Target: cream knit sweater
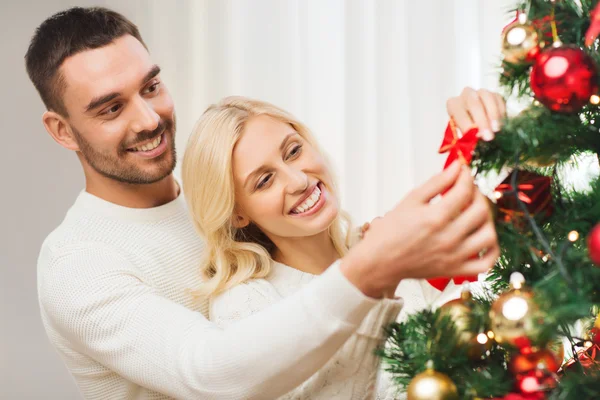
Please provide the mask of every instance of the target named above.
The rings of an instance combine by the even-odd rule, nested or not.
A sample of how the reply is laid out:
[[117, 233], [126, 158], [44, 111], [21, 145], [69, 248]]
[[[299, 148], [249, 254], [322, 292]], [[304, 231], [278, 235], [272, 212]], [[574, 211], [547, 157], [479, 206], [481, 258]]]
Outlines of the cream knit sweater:
[[59, 227], [47, 237], [42, 247], [38, 262], [38, 288], [42, 319], [51, 343], [55, 346], [87, 399], [274, 399], [304, 382], [328, 361], [357, 329], [366, 315], [381, 302], [366, 297], [346, 280], [336, 264], [297, 291], [271, 307], [222, 329], [207, 320], [208, 301], [193, 298], [189, 290], [200, 284], [197, 266], [203, 246], [190, 221], [183, 196], [165, 205], [149, 209], [130, 209], [107, 202], [83, 191]]
[[[299, 386], [277, 400], [328, 400], [332, 399], [355, 400], [393, 400], [406, 398], [391, 383], [391, 378], [381, 367], [380, 359], [374, 351], [385, 344], [386, 336], [384, 328], [396, 320], [403, 320], [410, 314], [431, 306], [439, 306], [439, 301], [446, 302], [458, 293], [452, 282], [443, 293], [438, 291], [425, 281], [408, 279], [403, 281], [396, 290], [397, 299], [383, 300], [370, 311], [357, 330], [327, 363], [327, 364]], [[293, 268], [274, 261], [271, 272], [266, 278], [253, 280], [236, 286], [220, 294], [210, 301], [210, 320], [222, 327], [226, 328], [270, 307], [301, 290], [315, 280], [317, 276]], [[403, 308], [402, 315], [398, 315]]]
[[[341, 349], [329, 360], [327, 364], [297, 388], [277, 400], [329, 400], [333, 399], [354, 400], [374, 399], [377, 374], [380, 362], [374, 351], [384, 344], [386, 335], [383, 328], [395, 320], [402, 306], [402, 299], [390, 300], [382, 301], [371, 310], [357, 331], [349, 338]], [[313, 281], [317, 276], [297, 270], [283, 264], [275, 262], [269, 276], [264, 279], [256, 279], [236, 286], [224, 292], [211, 301], [210, 310], [210, 319], [218, 325], [225, 328], [252, 315], [270, 307], [295, 293]]]

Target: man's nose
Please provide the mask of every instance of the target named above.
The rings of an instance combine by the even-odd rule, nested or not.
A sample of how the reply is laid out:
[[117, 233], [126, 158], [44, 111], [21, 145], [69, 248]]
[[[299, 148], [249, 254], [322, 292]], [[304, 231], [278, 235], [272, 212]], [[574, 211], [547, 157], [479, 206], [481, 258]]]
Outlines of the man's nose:
[[160, 121], [160, 117], [148, 102], [142, 98], [138, 98], [134, 104], [133, 117], [131, 125], [132, 130], [137, 133], [144, 131], [151, 131], [155, 130], [158, 126]]

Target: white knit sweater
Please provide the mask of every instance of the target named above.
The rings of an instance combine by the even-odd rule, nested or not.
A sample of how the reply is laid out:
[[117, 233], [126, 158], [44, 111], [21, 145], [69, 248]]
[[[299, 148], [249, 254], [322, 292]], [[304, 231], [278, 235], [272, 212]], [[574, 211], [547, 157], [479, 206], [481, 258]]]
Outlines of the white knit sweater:
[[160, 207], [148, 209], [131, 209], [119, 206], [82, 192], [59, 227], [45, 239], [38, 261], [38, 288], [42, 319], [50, 340], [64, 360], [86, 399], [273, 399], [286, 393], [306, 380], [324, 365], [357, 329], [363, 319], [379, 302], [365, 296], [346, 280], [336, 264], [292, 295], [263, 311], [222, 329], [207, 320], [208, 301], [195, 299], [189, 291], [200, 284], [198, 266], [202, 245], [191, 224], [183, 197]]
[[[366, 399], [389, 400], [404, 398], [390, 383], [390, 376], [380, 369], [380, 359], [374, 351], [384, 345], [386, 336], [383, 328], [397, 319], [403, 304], [406, 300], [406, 310], [399, 319], [403, 319], [408, 315], [433, 304], [442, 294], [424, 281], [406, 280], [401, 283], [396, 293], [401, 297], [394, 300], [384, 300], [371, 310], [358, 329], [326, 365], [299, 386], [277, 400], [325, 400], [338, 399], [351, 400]], [[210, 303], [210, 319], [221, 327], [226, 328], [252, 315], [270, 307], [295, 293], [319, 277], [315, 275], [301, 271], [274, 261], [270, 274], [264, 279], [256, 279], [234, 287], [214, 298]], [[452, 290], [453, 284], [447, 289]]]

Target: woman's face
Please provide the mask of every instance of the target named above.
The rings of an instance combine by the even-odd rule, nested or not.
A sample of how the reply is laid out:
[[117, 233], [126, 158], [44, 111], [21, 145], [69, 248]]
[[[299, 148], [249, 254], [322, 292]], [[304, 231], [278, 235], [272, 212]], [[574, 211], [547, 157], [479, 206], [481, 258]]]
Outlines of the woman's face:
[[255, 224], [274, 242], [279, 238], [302, 237], [315, 235], [326, 230], [338, 215], [338, 203], [333, 191], [332, 177], [321, 154], [298, 134], [290, 125], [264, 115], [250, 118], [233, 151], [233, 173], [236, 193], [237, 223], [244, 226], [251, 222]]

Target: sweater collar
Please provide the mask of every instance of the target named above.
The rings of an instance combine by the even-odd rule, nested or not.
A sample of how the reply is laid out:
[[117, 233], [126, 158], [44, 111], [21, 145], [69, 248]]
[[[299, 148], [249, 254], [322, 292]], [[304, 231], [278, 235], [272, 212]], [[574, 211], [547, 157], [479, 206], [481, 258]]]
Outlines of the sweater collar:
[[[182, 189], [174, 200], [160, 206], [148, 208], [132, 208], [119, 205], [108, 201], [82, 190], [78, 196], [74, 204], [69, 211], [70, 213], [77, 212], [83, 212], [86, 214], [92, 214], [101, 215], [113, 219], [147, 222], [159, 221], [179, 214], [182, 212], [187, 212], [187, 208]], [[176, 179], [177, 184], [182, 188], [180, 181]]]

